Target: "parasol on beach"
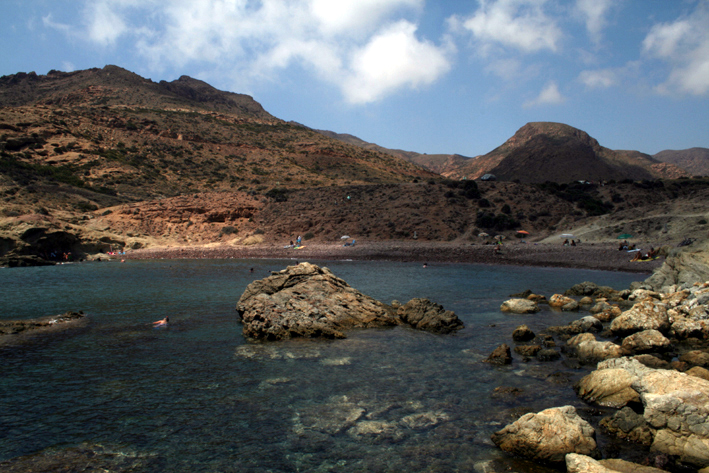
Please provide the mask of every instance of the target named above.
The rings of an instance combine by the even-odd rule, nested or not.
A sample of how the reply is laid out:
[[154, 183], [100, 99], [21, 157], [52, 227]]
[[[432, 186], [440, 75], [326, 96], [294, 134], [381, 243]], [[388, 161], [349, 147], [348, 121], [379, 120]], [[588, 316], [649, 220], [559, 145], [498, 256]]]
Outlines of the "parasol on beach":
[[351, 237], [347, 235], [344, 235], [340, 238], [344, 240], [344, 239], [348, 239], [351, 238]]
[[569, 233], [565, 233], [565, 234], [560, 235], [560, 238], [574, 238], [574, 235]]
[[617, 239], [625, 239], [632, 238], [633, 236], [633, 235], [625, 233], [618, 236]]
[[521, 230], [516, 232], [519, 234], [526, 235], [527, 235], [531, 234], [527, 231]]

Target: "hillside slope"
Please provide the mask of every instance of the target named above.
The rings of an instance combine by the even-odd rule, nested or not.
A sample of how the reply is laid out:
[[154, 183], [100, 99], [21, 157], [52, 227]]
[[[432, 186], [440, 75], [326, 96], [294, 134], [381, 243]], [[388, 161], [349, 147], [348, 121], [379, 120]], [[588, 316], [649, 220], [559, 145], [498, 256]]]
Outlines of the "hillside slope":
[[558, 182], [569, 182], [579, 180], [597, 181], [630, 179], [635, 180], [682, 177], [685, 173], [673, 166], [662, 165], [650, 156], [636, 151], [614, 151], [603, 147], [585, 132], [564, 124], [549, 122], [533, 122], [525, 125], [503, 144], [491, 152], [471, 160], [454, 170], [443, 174], [448, 177], [455, 178], [476, 179], [487, 173], [492, 173], [500, 180], [517, 180], [528, 183], [549, 181]]
[[673, 164], [687, 171], [690, 175], [697, 176], [709, 176], [709, 149], [705, 148], [692, 148], [684, 150], [664, 150], [652, 156], [661, 162]]

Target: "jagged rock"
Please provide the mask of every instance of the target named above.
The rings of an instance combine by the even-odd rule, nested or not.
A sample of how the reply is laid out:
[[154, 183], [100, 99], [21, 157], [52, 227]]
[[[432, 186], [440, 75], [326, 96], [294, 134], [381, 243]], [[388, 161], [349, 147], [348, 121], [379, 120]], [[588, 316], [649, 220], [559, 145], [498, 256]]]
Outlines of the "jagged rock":
[[453, 312], [444, 310], [441, 306], [426, 299], [413, 299], [396, 310], [354, 289], [327, 269], [308, 263], [301, 263], [296, 266], [291, 266], [268, 277], [249, 284], [236, 305], [244, 326], [242, 331], [246, 337], [259, 339], [276, 340], [298, 337], [344, 338], [344, 330], [351, 328], [364, 328], [390, 326], [407, 323], [418, 329], [441, 333], [447, 333], [463, 328], [463, 324]]
[[512, 360], [510, 347], [506, 344], [500, 344], [483, 362], [494, 364], [502, 365], [511, 364]]
[[667, 332], [670, 326], [669, 318], [665, 306], [660, 302], [650, 298], [637, 303], [630, 309], [624, 312], [612, 321], [610, 328], [613, 333], [617, 335], [628, 335], [640, 331], [653, 329], [662, 332]]
[[674, 318], [674, 321], [671, 326], [670, 333], [678, 339], [685, 339], [693, 337], [699, 337], [702, 335], [703, 327], [698, 321], [691, 319], [687, 317], [679, 316]]
[[553, 294], [549, 299], [548, 303], [550, 307], [557, 308], [561, 308], [566, 305], [572, 303], [576, 302], [575, 300], [569, 297], [559, 294]]
[[532, 340], [535, 338], [535, 334], [528, 326], [523, 324], [517, 327], [514, 331], [512, 335], [512, 339], [516, 342], [524, 342]]
[[689, 247], [675, 248], [670, 251], [665, 261], [661, 267], [655, 270], [652, 276], [646, 280], [647, 284], [656, 289], [672, 285], [677, 285], [692, 284], [709, 280], [709, 240], [705, 240]]
[[635, 333], [624, 338], [622, 342], [622, 348], [630, 352], [640, 353], [666, 351], [671, 345], [670, 340], [665, 337], [658, 330], [643, 330], [645, 331]]
[[414, 298], [402, 306], [397, 309], [397, 316], [404, 322], [417, 329], [437, 333], [447, 334], [464, 328], [463, 322], [458, 318], [454, 312], [444, 309], [442, 306], [424, 298]]
[[612, 307], [608, 302], [604, 301], [597, 301], [596, 304], [589, 308], [589, 312], [592, 314], [596, 314], [610, 309]]
[[573, 406], [564, 406], [545, 410], [538, 413], [530, 413], [523, 416], [513, 423], [508, 425], [491, 436], [492, 441], [501, 449], [507, 452], [537, 461], [553, 463], [562, 463], [567, 453], [577, 453], [594, 456], [599, 456], [595, 439], [595, 432], [592, 426], [578, 416]]
[[632, 384], [638, 378], [624, 369], [605, 369], [594, 371], [582, 378], [574, 387], [577, 393], [584, 401], [606, 407], [620, 408], [632, 402], [640, 402], [639, 394], [632, 388]]
[[642, 414], [639, 414], [629, 407], [623, 407], [611, 416], [605, 417], [600, 421], [600, 426], [610, 434], [622, 440], [625, 440], [642, 445], [647, 446], [651, 445], [656, 431], [646, 422]]
[[243, 323], [243, 332], [246, 337], [259, 339], [276, 340], [297, 337], [313, 337], [344, 338], [343, 330], [355, 327], [376, 327], [398, 325], [400, 321], [391, 308], [351, 287], [328, 270], [309, 263], [301, 263], [296, 266], [291, 266], [264, 279], [255, 281], [248, 285], [238, 302], [237, 308]]
[[609, 322], [613, 320], [622, 314], [622, 310], [617, 305], [613, 305], [609, 308], [593, 314], [598, 319], [602, 322]]
[[627, 299], [631, 301], [636, 301], [636, 302], [644, 300], [648, 298], [652, 298], [657, 300], [661, 300], [661, 294], [655, 291], [641, 288], [633, 290]]
[[34, 333], [39, 332], [55, 331], [75, 326], [85, 318], [84, 311], [69, 311], [61, 315], [49, 316], [31, 319], [0, 321], [0, 336]]
[[536, 302], [525, 299], [511, 299], [502, 303], [500, 310], [503, 312], [507, 312], [519, 314], [527, 314], [539, 312], [539, 308]]
[[650, 370], [633, 383], [633, 388], [640, 394], [644, 407], [643, 417], [657, 431], [650, 449], [670, 455], [678, 457], [681, 461], [703, 467], [709, 466], [709, 381], [672, 370]]
[[592, 298], [588, 296], [584, 296], [578, 301], [580, 305], [589, 306], [593, 304], [593, 298]]

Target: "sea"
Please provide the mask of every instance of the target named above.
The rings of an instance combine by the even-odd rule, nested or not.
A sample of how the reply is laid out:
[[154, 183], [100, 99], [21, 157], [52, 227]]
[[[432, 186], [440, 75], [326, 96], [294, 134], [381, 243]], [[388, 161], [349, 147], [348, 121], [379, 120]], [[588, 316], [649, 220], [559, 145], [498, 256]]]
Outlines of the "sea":
[[[562, 325], [583, 315], [548, 309], [530, 316], [500, 313], [500, 304], [512, 294], [528, 289], [548, 297], [586, 280], [620, 289], [648, 275], [590, 270], [461, 264], [429, 264], [377, 261], [310, 261], [328, 268], [358, 290], [386, 303], [424, 296], [455, 312], [466, 326], [456, 334], [438, 335], [403, 327], [351, 330], [343, 340], [293, 340], [257, 343], [244, 338], [235, 305], [248, 284], [296, 262], [287, 260], [128, 260], [124, 262], [89, 262], [43, 267], [0, 269], [0, 316], [3, 320], [32, 318], [80, 310], [88, 315], [85, 325], [0, 346], [0, 462], [26, 456], [49, 462], [109, 465], [113, 471], [226, 472], [486, 472], [506, 469], [525, 473], [553, 471], [509, 456], [495, 447], [489, 436], [525, 413], [569, 404], [594, 416], [595, 412], [576, 398], [571, 384], [588, 372], [563, 360], [552, 362], [525, 361], [513, 352], [514, 364], [501, 367], [481, 362], [502, 342], [513, 346], [512, 330], [524, 323], [537, 333], [550, 325]], [[152, 322], [170, 316], [168, 328], [154, 328]]]

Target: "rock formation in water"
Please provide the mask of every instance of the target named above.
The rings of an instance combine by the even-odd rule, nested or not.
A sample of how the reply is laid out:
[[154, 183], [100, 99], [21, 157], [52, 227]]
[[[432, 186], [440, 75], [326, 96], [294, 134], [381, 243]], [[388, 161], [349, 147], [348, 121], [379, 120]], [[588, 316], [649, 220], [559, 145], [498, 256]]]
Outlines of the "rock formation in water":
[[441, 306], [425, 299], [415, 299], [396, 309], [372, 298], [351, 287], [343, 280], [337, 277], [328, 269], [305, 262], [274, 273], [269, 277], [250, 283], [239, 300], [236, 308], [243, 323], [243, 334], [250, 339], [278, 340], [299, 337], [345, 338], [344, 331], [351, 328], [363, 328], [382, 327], [408, 324], [418, 329], [441, 333], [448, 333], [463, 328], [463, 324], [453, 312], [444, 310]]

